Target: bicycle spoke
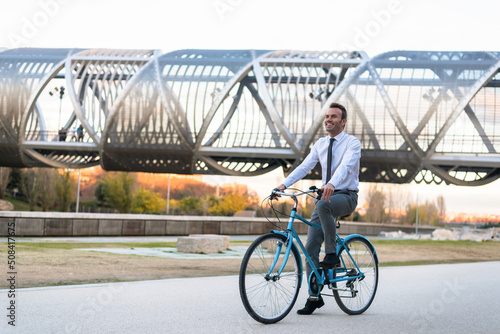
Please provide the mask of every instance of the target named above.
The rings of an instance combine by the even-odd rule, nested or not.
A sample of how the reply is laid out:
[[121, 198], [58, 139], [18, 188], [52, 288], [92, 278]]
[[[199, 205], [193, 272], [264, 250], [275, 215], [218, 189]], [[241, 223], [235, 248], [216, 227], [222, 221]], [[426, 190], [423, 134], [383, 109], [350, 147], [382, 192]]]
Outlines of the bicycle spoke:
[[340, 254], [344, 261], [346, 274], [348, 276], [354, 276], [363, 275], [363, 277], [336, 283], [335, 287], [340, 290], [334, 290], [334, 296], [340, 308], [345, 312], [349, 314], [359, 314], [364, 312], [370, 305], [373, 300], [376, 291], [378, 279], [378, 266], [375, 260], [375, 256], [369, 243], [365, 240], [361, 238], [353, 238], [347, 242], [349, 251], [342, 249]]
[[[257, 320], [264, 323], [271, 323], [281, 320], [290, 311], [294, 304], [298, 295], [300, 278], [298, 257], [298, 253], [296, 249], [292, 249], [283, 272], [278, 275], [278, 271], [282, 268], [285, 258], [285, 254], [279, 246], [284, 245], [286, 238], [280, 235], [268, 234], [257, 239], [249, 248], [243, 260], [240, 272], [240, 292], [244, 306], [252, 317]], [[272, 272], [269, 271], [275, 260], [279, 250], [280, 252]]]

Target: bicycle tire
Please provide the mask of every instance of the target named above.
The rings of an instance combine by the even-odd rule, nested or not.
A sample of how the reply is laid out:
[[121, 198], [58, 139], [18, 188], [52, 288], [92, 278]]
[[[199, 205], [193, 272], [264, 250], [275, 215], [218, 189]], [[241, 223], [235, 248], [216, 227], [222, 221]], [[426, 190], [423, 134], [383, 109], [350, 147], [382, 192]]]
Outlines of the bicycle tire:
[[302, 277], [302, 272], [300, 262], [300, 256], [296, 247], [292, 247], [285, 269], [280, 276], [275, 275], [267, 276], [268, 272], [274, 260], [279, 245], [282, 245], [280, 255], [275, 267], [275, 273], [280, 269], [283, 263], [286, 247], [286, 237], [282, 235], [273, 233], [269, 233], [259, 237], [252, 243], [246, 252], [241, 265], [239, 277], [239, 287], [241, 299], [246, 310], [250, 316], [259, 322], [266, 324], [276, 323], [281, 320], [290, 312], [294, 305], [299, 293]]
[[[378, 283], [378, 264], [373, 247], [369, 242], [362, 238], [353, 238], [346, 243], [350, 253], [357, 265], [360, 271], [364, 273], [364, 278], [337, 282], [332, 284], [334, 288], [333, 294], [338, 305], [344, 312], [350, 315], [356, 315], [361, 314], [369, 308], [376, 294]], [[353, 277], [359, 274], [352, 260], [343, 247], [339, 254], [341, 261], [341, 266], [335, 270], [341, 272], [350, 273]]]

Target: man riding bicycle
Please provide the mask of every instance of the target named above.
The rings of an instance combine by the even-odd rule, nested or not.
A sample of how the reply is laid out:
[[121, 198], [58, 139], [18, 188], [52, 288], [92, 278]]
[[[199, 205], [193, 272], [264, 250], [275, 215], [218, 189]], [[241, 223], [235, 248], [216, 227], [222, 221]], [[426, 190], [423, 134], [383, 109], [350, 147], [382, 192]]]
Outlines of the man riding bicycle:
[[[319, 161], [322, 171], [322, 198], [316, 202], [316, 207], [311, 217], [311, 222], [322, 225], [322, 229], [309, 227], [305, 248], [315, 265], [324, 268], [331, 268], [339, 265], [339, 259], [336, 253], [336, 227], [334, 217], [346, 216], [352, 213], [357, 206], [361, 149], [361, 143], [356, 137], [347, 134], [343, 131], [347, 120], [347, 111], [343, 105], [332, 102], [325, 116], [324, 124], [328, 136], [320, 138], [315, 144], [305, 159], [276, 189], [283, 191], [307, 175]], [[321, 296], [309, 296], [306, 303], [305, 307], [297, 311], [298, 314], [312, 314], [314, 310], [323, 306], [324, 302]], [[323, 240], [325, 244], [325, 251], [326, 255], [323, 261], [319, 263], [319, 254]], [[307, 278], [311, 273], [311, 267], [306, 263]]]

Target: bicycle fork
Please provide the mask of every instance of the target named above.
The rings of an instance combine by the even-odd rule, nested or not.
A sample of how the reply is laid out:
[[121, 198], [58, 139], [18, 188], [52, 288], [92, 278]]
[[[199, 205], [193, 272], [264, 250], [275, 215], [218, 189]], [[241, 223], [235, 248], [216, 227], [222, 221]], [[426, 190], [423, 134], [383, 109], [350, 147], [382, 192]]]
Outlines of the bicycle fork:
[[278, 243], [276, 252], [275, 257], [271, 266], [265, 278], [268, 281], [272, 280], [275, 281], [279, 280], [282, 273], [288, 261], [289, 257], [291, 251], [292, 243], [288, 237], [285, 243], [286, 249], [282, 265], [276, 273], [276, 275], [272, 275], [278, 262], [284, 244], [280, 241]]

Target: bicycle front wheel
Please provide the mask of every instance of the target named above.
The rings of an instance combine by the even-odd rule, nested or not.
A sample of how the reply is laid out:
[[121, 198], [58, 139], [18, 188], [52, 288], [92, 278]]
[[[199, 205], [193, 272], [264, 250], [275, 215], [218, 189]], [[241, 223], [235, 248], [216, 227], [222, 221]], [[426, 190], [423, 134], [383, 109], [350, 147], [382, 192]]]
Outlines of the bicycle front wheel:
[[[264, 324], [276, 323], [285, 317], [292, 309], [296, 301], [300, 288], [302, 276], [299, 253], [293, 246], [283, 271], [279, 275], [278, 271], [282, 268], [285, 259], [286, 245], [286, 237], [279, 234], [270, 233], [262, 236], [255, 240], [248, 249], [243, 259], [240, 270], [239, 281], [240, 296], [247, 312], [256, 320]], [[272, 273], [270, 271], [276, 259]]]
[[355, 315], [360, 314], [367, 310], [374, 298], [376, 293], [378, 282], [378, 265], [373, 247], [369, 242], [362, 238], [353, 238], [346, 243], [349, 253], [343, 248], [340, 252], [339, 256], [341, 259], [340, 267], [336, 268], [337, 278], [348, 276], [356, 277], [362, 274], [360, 277], [342, 281], [333, 284], [334, 289], [333, 293], [338, 306], [346, 313], [350, 315]]

